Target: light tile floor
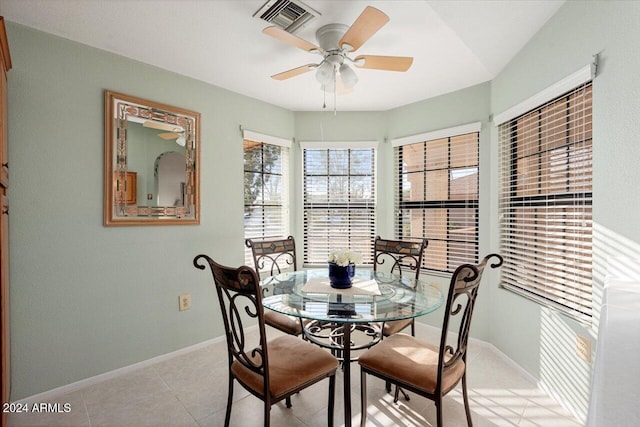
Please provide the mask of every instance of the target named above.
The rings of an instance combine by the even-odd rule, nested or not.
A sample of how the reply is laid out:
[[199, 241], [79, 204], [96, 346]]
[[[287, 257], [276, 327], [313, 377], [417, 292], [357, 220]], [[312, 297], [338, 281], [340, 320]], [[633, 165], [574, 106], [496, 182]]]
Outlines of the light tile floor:
[[[54, 414], [10, 414], [8, 426], [89, 426], [175, 427], [182, 426], [218, 427], [224, 424], [227, 387], [227, 360], [225, 343], [221, 342], [91, 386], [47, 401], [51, 403], [69, 403], [72, 409], [70, 413]], [[468, 360], [468, 376], [470, 404], [474, 426], [543, 426], [571, 427], [582, 425], [519, 371], [488, 347], [471, 343]], [[367, 382], [368, 405], [367, 426], [435, 426], [435, 409], [433, 402], [415, 395], [408, 402], [402, 399], [395, 405], [390, 394], [385, 393], [383, 382], [368, 375]], [[327, 426], [326, 416], [328, 381], [323, 381], [292, 397], [293, 407], [288, 410], [282, 401], [271, 408], [272, 426]], [[259, 426], [263, 425], [262, 402], [245, 391], [236, 382], [231, 417], [231, 426]], [[446, 396], [443, 407], [444, 419], [446, 427], [467, 426], [460, 385]], [[360, 424], [359, 369], [355, 362], [352, 366], [352, 422], [355, 427]], [[342, 398], [343, 376], [339, 370], [336, 386], [335, 422], [337, 426], [344, 425]], [[432, 342], [434, 337], [422, 336]], [[269, 330], [269, 334], [276, 335], [275, 330]]]

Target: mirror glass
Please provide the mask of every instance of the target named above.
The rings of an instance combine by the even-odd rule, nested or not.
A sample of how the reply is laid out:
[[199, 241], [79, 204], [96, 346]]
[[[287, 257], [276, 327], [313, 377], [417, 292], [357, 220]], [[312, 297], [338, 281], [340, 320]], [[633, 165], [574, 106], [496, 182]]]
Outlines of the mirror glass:
[[105, 91], [105, 181], [104, 222], [105, 226], [135, 225], [199, 224], [199, 176], [200, 113], [110, 91]]

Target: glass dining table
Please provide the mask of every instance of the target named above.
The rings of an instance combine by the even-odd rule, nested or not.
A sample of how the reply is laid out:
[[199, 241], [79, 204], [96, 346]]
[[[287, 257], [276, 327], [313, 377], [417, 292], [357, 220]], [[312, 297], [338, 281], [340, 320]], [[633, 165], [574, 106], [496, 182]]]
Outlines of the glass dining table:
[[[265, 278], [261, 281], [262, 303], [265, 308], [302, 319], [304, 326], [304, 338], [321, 346], [328, 348], [341, 360], [344, 374], [344, 404], [345, 426], [351, 426], [351, 397], [350, 362], [356, 359], [351, 357], [352, 351], [366, 348], [376, 344], [382, 337], [382, 323], [390, 321], [415, 318], [433, 312], [443, 304], [443, 296], [439, 289], [423, 281], [394, 274], [378, 272], [365, 268], [357, 268], [352, 285], [349, 289], [338, 289], [330, 286], [327, 268], [287, 272]], [[353, 332], [358, 332], [360, 336], [356, 341]]]

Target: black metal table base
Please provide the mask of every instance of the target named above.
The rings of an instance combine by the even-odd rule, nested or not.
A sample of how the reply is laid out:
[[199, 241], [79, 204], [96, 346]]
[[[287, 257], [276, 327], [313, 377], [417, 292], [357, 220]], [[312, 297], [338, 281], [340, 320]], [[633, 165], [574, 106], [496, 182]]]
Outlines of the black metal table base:
[[[365, 323], [329, 322], [314, 320], [306, 325], [304, 331], [305, 339], [319, 346], [330, 349], [332, 353], [341, 361], [344, 375], [344, 397], [345, 427], [351, 427], [351, 393], [350, 362], [357, 360], [357, 357], [352, 357], [350, 352], [369, 348], [378, 343], [382, 337], [382, 331], [380, 325], [373, 323]], [[352, 339], [353, 332], [359, 332], [369, 339], [362, 343], [356, 344]]]
[[[307, 340], [317, 345], [330, 350], [341, 361], [345, 361], [344, 353], [346, 347], [348, 347], [349, 352], [354, 351], [367, 349], [378, 343], [381, 339], [382, 333], [380, 326], [376, 324], [362, 323], [337, 323], [314, 320], [305, 325], [304, 335]], [[352, 338], [356, 332], [360, 332], [362, 336], [368, 339], [359, 344], [355, 343]], [[357, 357], [349, 358], [350, 361], [356, 361]], [[344, 343], [349, 341], [349, 345], [345, 346]], [[344, 331], [348, 327], [350, 331]], [[345, 333], [348, 332], [348, 339]]]

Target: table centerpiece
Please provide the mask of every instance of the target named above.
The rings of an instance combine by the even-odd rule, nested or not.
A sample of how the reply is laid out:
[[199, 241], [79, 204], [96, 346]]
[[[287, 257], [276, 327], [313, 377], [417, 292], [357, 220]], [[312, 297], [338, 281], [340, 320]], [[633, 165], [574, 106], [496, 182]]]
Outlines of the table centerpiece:
[[352, 282], [355, 272], [356, 263], [361, 262], [361, 256], [359, 253], [346, 249], [339, 249], [331, 252], [328, 259], [329, 279], [332, 287], [342, 289], [350, 288], [352, 286]]

